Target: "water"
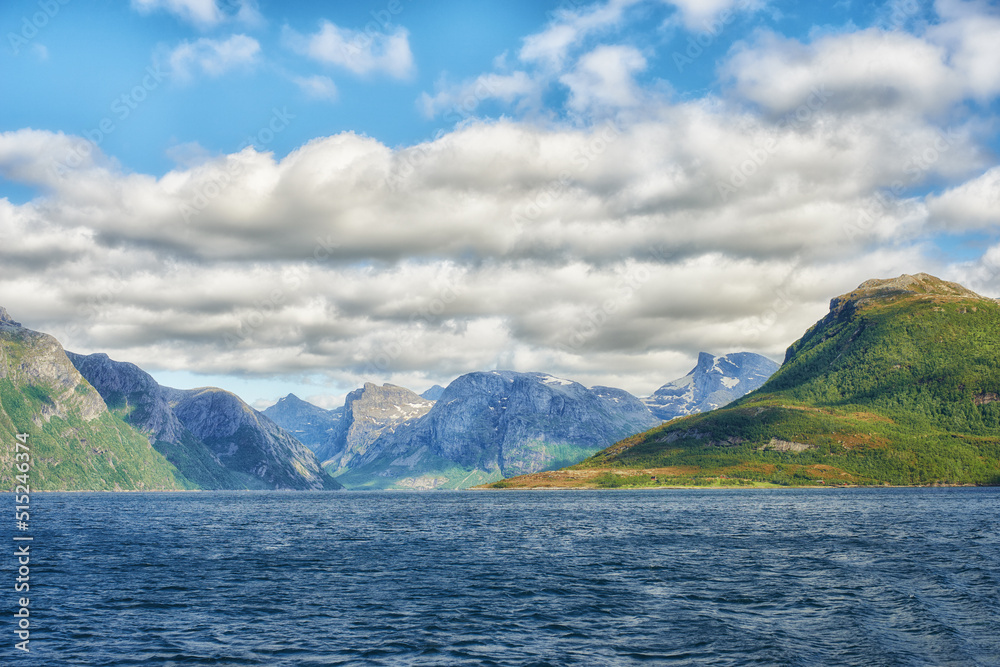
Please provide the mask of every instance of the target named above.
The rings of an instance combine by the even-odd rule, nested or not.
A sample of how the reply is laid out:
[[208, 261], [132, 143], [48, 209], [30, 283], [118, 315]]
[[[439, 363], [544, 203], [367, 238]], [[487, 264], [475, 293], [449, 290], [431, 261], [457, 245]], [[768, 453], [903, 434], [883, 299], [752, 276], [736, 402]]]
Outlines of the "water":
[[[4, 629], [3, 664], [74, 665], [451, 665], [632, 665], [1000, 665], [1000, 489], [833, 489], [825, 490], [732, 491], [343, 493], [42, 494], [33, 496], [32, 651], [29, 657], [13, 650], [12, 623]], [[14, 594], [3, 584], [6, 609], [14, 606]], [[4, 575], [12, 581], [12, 558], [6, 557]]]

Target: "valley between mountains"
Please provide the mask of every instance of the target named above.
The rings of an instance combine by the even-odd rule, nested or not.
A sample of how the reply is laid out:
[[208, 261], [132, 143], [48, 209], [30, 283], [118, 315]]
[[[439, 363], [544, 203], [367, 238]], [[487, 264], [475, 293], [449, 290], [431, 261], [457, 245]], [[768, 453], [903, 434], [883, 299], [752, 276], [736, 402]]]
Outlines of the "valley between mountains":
[[[418, 394], [400, 386], [368, 383], [347, 395], [344, 406], [328, 411], [289, 394], [261, 413], [230, 392], [214, 388], [179, 390], [161, 386], [140, 367], [99, 354], [66, 353], [55, 338], [23, 327], [0, 307], [0, 436], [12, 443], [17, 432], [31, 434], [36, 488], [54, 490], [272, 489], [277, 490], [522, 488], [605, 488], [673, 486], [728, 486], [1000, 484], [1000, 304], [956, 284], [919, 274], [863, 283], [858, 289], [832, 300], [829, 314], [789, 347], [782, 365], [754, 353], [700, 354], [692, 371], [642, 398], [612, 387], [588, 386], [540, 372], [474, 371]], [[0, 484], [12, 488], [13, 447], [4, 448]]]

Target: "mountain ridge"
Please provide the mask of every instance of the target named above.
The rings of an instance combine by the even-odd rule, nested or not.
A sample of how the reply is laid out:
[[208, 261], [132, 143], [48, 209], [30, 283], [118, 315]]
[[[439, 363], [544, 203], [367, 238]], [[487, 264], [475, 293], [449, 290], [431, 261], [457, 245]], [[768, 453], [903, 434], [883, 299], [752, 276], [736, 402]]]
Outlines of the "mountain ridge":
[[502, 487], [561, 486], [741, 485], [1000, 484], [1000, 302], [926, 274], [904, 275], [897, 278], [866, 281], [856, 289], [832, 299], [829, 312], [788, 348], [782, 367], [757, 390], [716, 411], [684, 417], [619, 442], [579, 464], [547, 475], [504, 480]]

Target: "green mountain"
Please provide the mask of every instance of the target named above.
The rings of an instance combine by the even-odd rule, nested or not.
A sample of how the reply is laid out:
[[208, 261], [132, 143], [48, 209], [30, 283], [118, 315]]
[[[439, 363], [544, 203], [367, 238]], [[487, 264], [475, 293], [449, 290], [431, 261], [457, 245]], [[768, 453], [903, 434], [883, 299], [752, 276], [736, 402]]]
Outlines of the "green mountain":
[[678, 419], [620, 442], [565, 470], [500, 481], [502, 487], [565, 486], [743, 485], [876, 484], [907, 485], [946, 484], [1000, 484], [1000, 302], [924, 273], [887, 280], [871, 280], [831, 302], [830, 312], [789, 348], [782, 366], [763, 386], [724, 408]]
[[0, 489], [10, 490], [22, 482], [15, 480], [16, 433], [27, 433], [30, 453], [29, 487], [34, 490], [171, 490], [195, 486], [155, 449], [146, 438], [108, 410], [100, 395], [80, 374], [67, 357], [61, 346], [53, 337], [27, 329], [12, 320], [4, 309], [0, 308], [0, 474]]

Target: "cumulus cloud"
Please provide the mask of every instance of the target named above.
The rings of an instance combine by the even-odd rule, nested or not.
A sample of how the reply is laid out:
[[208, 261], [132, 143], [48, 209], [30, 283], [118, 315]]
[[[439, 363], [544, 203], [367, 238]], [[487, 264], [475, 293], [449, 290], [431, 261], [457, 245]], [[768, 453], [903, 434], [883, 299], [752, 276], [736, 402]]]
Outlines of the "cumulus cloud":
[[639, 100], [640, 94], [633, 78], [636, 73], [646, 68], [646, 59], [634, 48], [626, 46], [601, 46], [580, 58], [574, 71], [564, 75], [559, 79], [570, 88], [569, 107], [578, 112], [582, 112], [605, 108], [617, 108], [634, 106]]
[[[723, 63], [727, 94], [673, 102], [650, 97], [635, 81], [647, 58], [630, 46], [560, 41], [563, 28], [593, 36], [614, 22], [628, 2], [560, 13], [544, 39], [526, 40], [521, 69], [480, 76], [422, 98], [428, 113], [448, 112], [481, 89], [514, 106], [540, 94], [541, 86], [564, 79], [574, 123], [469, 119], [451, 131], [418, 145], [395, 147], [349, 132], [315, 139], [282, 156], [254, 149], [213, 156], [194, 146], [178, 146], [176, 168], [161, 176], [125, 171], [84, 138], [33, 129], [0, 134], [0, 175], [39, 189], [39, 197], [22, 205], [0, 200], [0, 264], [32, 269], [0, 273], [4, 306], [29, 326], [50, 331], [80, 352], [101, 351], [150, 367], [267, 377], [322, 374], [325, 383], [345, 390], [367, 379], [419, 388], [477, 369], [543, 370], [591, 384], [608, 384], [644, 394], [691, 369], [698, 352], [756, 351], [780, 360], [786, 346], [825, 313], [831, 296], [848, 291], [865, 279], [924, 271], [966, 281], [985, 294], [1000, 296], [1000, 250], [994, 248], [978, 262], [944, 265], [931, 245], [940, 232], [995, 229], [1000, 169], [984, 146], [990, 130], [969, 113], [968, 97], [996, 95], [966, 55], [981, 44], [967, 5], [938, 4], [941, 22], [921, 36], [863, 30], [799, 42], [760, 34]], [[324, 27], [297, 46], [320, 61], [325, 47], [356, 37], [347, 31], [323, 41]], [[356, 73], [405, 71], [370, 64], [384, 53], [374, 46]], [[334, 84], [324, 76], [296, 82], [321, 93]], [[211, 72], [194, 57], [186, 61], [192, 72]], [[334, 55], [323, 61], [351, 69]]]
[[844, 111], [868, 111], [881, 109], [904, 108], [919, 111], [942, 111], [964, 94], [963, 83], [947, 65], [945, 49], [909, 34], [899, 32], [885, 33], [874, 28], [859, 32], [825, 36], [809, 44], [767, 33], [739, 50], [724, 68], [724, 74], [731, 78], [737, 94], [774, 113], [785, 113], [794, 109], [815, 90], [830, 94], [832, 105]]
[[253, 38], [240, 33], [223, 40], [201, 38], [193, 42], [182, 42], [169, 53], [167, 61], [174, 78], [183, 81], [190, 80], [196, 73], [202, 73], [212, 77], [217, 77], [231, 70], [252, 65], [257, 59], [261, 50], [259, 42]]
[[325, 20], [320, 23], [319, 31], [310, 35], [303, 35], [286, 26], [283, 32], [284, 43], [294, 51], [324, 64], [336, 66], [360, 75], [383, 73], [395, 78], [406, 78], [412, 74], [414, 67], [413, 57], [409, 43], [409, 32], [399, 26], [391, 32], [359, 31], [340, 27], [333, 23]]
[[561, 9], [556, 12], [556, 16], [544, 30], [525, 38], [519, 56], [522, 61], [538, 63], [555, 71], [562, 70], [569, 52], [573, 47], [577, 47], [583, 39], [590, 35], [620, 24], [627, 9], [641, 0], [609, 0], [605, 2], [587, 6], [577, 9]]
[[939, 195], [930, 195], [927, 199], [928, 210], [935, 220], [949, 229], [959, 231], [994, 227], [1000, 224], [1000, 165], [988, 170], [980, 176], [947, 190]]

